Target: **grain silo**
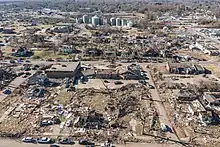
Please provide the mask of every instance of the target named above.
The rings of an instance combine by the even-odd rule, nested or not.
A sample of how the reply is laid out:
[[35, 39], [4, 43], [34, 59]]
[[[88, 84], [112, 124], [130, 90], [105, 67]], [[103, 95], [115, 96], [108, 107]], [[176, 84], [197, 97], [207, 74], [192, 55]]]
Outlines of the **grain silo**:
[[95, 26], [100, 24], [100, 18], [96, 15], [92, 17], [92, 24], [95, 25]]
[[82, 23], [83, 22], [82, 18], [76, 18], [76, 23]]
[[104, 25], [104, 20], [101, 16], [99, 19], [99, 25]]
[[120, 18], [116, 18], [116, 26], [121, 26], [121, 19]]
[[127, 26], [128, 21], [124, 19], [122, 19], [122, 21], [121, 25], [123, 26]]
[[110, 21], [110, 22], [112, 26], [116, 26], [116, 19], [115, 18], [111, 18]]
[[88, 15], [83, 15], [83, 23], [89, 23], [89, 19]]
[[127, 24], [127, 26], [131, 27], [135, 24], [131, 21], [129, 21]]

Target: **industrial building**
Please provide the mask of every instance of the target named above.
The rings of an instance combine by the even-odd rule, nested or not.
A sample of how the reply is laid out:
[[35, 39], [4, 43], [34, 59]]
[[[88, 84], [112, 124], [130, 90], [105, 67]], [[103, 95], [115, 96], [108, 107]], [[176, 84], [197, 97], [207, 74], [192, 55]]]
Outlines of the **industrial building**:
[[80, 62], [72, 62], [74, 63], [64, 64], [60, 64], [52, 65], [49, 69], [48, 68], [45, 72], [48, 78], [67, 78], [65, 77], [74, 78], [76, 76], [81, 66]]

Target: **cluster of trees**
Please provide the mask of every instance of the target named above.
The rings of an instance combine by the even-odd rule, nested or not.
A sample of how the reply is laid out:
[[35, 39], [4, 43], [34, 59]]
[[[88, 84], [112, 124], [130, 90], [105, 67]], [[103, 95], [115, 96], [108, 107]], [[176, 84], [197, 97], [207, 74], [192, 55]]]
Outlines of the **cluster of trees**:
[[40, 1], [28, 1], [12, 2], [9, 4], [5, 4], [0, 7], [3, 8], [12, 8], [15, 10], [23, 10], [24, 8], [29, 9], [39, 9], [43, 8], [58, 9], [62, 11], [68, 11], [66, 12], [73, 11], [81, 11], [81, 8], [90, 8], [86, 10], [90, 11], [88, 12], [93, 12], [99, 10], [103, 11], [101, 12], [112, 13], [122, 11], [131, 12], [135, 12], [144, 13], [147, 11], [157, 11], [164, 12], [169, 11], [176, 7], [176, 5], [171, 3], [167, 4], [158, 3], [150, 4], [149, 2], [145, 1], [127, 1], [129, 0], [123, 1], [124, 0], [116, 1], [110, 1], [112, 0], [104, 1], [100, 1], [96, 0], [92, 1], [93, 0], [87, 1], [79, 1], [75, 2], [75, 0], [57, 0], [49, 1], [51, 0], [46, 1], [42, 1], [38, 0]]

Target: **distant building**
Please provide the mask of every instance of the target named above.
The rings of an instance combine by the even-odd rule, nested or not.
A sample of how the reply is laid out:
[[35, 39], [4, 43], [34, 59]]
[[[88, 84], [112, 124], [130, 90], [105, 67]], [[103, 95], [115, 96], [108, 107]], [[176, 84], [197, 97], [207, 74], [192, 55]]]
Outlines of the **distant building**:
[[60, 65], [52, 65], [49, 69], [48, 68], [45, 72], [47, 76], [47, 77], [52, 78], [72, 78], [74, 79], [77, 75], [77, 74], [79, 71], [81, 66], [80, 62], [74, 62], [72, 63]]
[[69, 54], [73, 53], [73, 47], [68, 45], [63, 45], [59, 48], [59, 52], [67, 54]]
[[56, 25], [53, 29], [54, 32], [57, 33], [69, 33], [73, 31], [73, 28], [71, 23], [60, 23], [56, 24]]

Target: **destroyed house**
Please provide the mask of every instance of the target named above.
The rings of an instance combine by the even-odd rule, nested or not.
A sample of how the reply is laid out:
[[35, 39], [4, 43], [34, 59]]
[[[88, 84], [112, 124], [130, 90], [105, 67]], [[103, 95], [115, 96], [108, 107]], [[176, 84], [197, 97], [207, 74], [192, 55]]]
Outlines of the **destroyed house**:
[[101, 79], [113, 79], [117, 80], [121, 79], [120, 75], [115, 71], [117, 70], [109, 69], [99, 69], [95, 71], [95, 77]]
[[91, 56], [99, 56], [103, 55], [103, 51], [95, 48], [89, 48], [85, 50], [84, 54]]
[[156, 49], [147, 49], [145, 52], [144, 50], [143, 57], [157, 57], [159, 55], [159, 51]]
[[138, 80], [142, 77], [140, 75], [134, 72], [130, 71], [125, 71], [125, 72], [120, 74], [123, 79], [126, 80]]
[[180, 91], [177, 96], [177, 100], [180, 101], [192, 101], [197, 99], [198, 97], [199, 96], [194, 93], [187, 91]]
[[95, 73], [94, 69], [88, 69], [86, 70], [82, 70], [81, 72], [82, 76], [89, 78], [93, 78], [95, 74]]
[[206, 112], [206, 110], [203, 105], [202, 105], [200, 101], [196, 100], [195, 100], [191, 102], [188, 107], [189, 112], [193, 115], [200, 115], [198, 114], [202, 113]]
[[220, 106], [220, 95], [209, 94], [205, 94], [205, 96], [204, 94], [202, 100], [206, 107], [210, 108], [214, 106]]
[[25, 47], [21, 47], [18, 49], [14, 50], [13, 55], [17, 57], [23, 57], [27, 56], [28, 52], [27, 48]]
[[206, 72], [206, 71], [202, 66], [193, 64], [194, 63], [169, 63], [169, 61], [166, 65], [166, 69], [171, 73], [178, 74], [202, 74]]
[[105, 126], [106, 123], [107, 125], [107, 123], [102, 115], [103, 114], [99, 114], [95, 113], [94, 114], [90, 114], [87, 116], [81, 116], [77, 121], [76, 123], [75, 121], [75, 127], [85, 128], [90, 129], [100, 129], [100, 128]]
[[52, 65], [49, 69], [48, 68], [45, 72], [47, 76], [47, 77], [52, 78], [64, 78], [68, 77], [71, 78], [75, 78], [77, 76], [79, 69], [80, 71], [80, 66], [81, 66], [80, 62], [71, 62], [73, 63], [65, 64], [58, 64]]
[[41, 86], [50, 86], [52, 84], [46, 76], [31, 76], [33, 77], [29, 78], [28, 83], [28, 85], [36, 85], [37, 84]]
[[117, 73], [119, 74], [122, 79], [127, 80], [138, 80], [143, 79], [143, 75], [141, 75], [141, 70], [140, 66], [135, 64], [132, 64], [130, 65], [126, 68], [122, 68], [118, 67], [117, 69]]
[[207, 112], [203, 112], [199, 113], [199, 117], [201, 122], [205, 125], [216, 125], [220, 123], [220, 121], [219, 116], [212, 111], [205, 111]]
[[13, 30], [15, 29], [9, 28], [0, 28], [0, 32], [2, 32], [4, 34], [15, 34], [17, 33]]
[[56, 24], [56, 25], [53, 29], [54, 32], [57, 33], [69, 33], [73, 31], [73, 28], [71, 23], [60, 23]]

